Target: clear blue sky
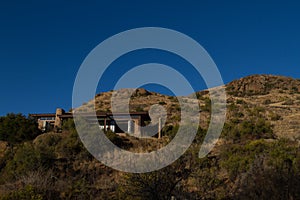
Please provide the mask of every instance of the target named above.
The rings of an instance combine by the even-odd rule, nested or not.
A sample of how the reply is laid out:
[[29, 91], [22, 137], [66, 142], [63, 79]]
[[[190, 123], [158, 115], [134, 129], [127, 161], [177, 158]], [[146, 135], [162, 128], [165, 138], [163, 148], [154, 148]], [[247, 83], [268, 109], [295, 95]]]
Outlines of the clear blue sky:
[[[92, 49], [102, 41], [115, 34], [132, 28], [152, 26], [170, 28], [186, 34], [198, 41], [209, 53], [219, 68], [225, 83], [250, 74], [276, 74], [300, 78], [300, 3], [296, 1], [216, 1], [212, 0], [200, 1], [178, 1], [170, 0], [158, 1], [154, 0], [148, 1], [88, 1], [13, 1], [0, 1], [0, 78], [1, 96], [0, 115], [4, 115], [9, 112], [28, 114], [28, 113], [53, 112], [56, 107], [71, 108], [72, 89], [76, 74], [83, 60]], [[167, 64], [175, 64], [176, 58], [161, 55], [158, 51], [138, 52], [114, 63], [121, 72], [125, 67], [146, 63], [153, 60]], [[203, 84], [199, 82], [198, 89], [204, 88]], [[109, 84], [101, 90], [109, 90]], [[111, 77], [118, 77], [118, 73], [113, 76]], [[156, 87], [158, 91], [164, 91]]]

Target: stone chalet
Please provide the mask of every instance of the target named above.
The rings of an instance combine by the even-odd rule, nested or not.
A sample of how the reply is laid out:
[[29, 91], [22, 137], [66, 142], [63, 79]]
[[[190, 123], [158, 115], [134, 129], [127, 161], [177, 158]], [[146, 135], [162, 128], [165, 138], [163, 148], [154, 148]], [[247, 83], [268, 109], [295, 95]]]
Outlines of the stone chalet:
[[[124, 132], [138, 136], [142, 135], [140, 128], [140, 126], [145, 126], [147, 121], [151, 120], [148, 112], [130, 112], [130, 118], [127, 113], [116, 113], [112, 114], [111, 112], [96, 112], [97, 120], [96, 122], [92, 113], [84, 113], [85, 118], [90, 119], [90, 123], [99, 123], [100, 128], [106, 130], [110, 130], [116, 133], [124, 133]], [[31, 114], [29, 114], [29, 117], [33, 118], [37, 121], [39, 129], [43, 131], [54, 130], [60, 131], [62, 127], [63, 122], [68, 119], [72, 119], [74, 115], [70, 112], [65, 112], [62, 108], [57, 108], [55, 113]], [[160, 131], [158, 131], [158, 137], [160, 137]], [[158, 130], [159, 126], [154, 129]]]

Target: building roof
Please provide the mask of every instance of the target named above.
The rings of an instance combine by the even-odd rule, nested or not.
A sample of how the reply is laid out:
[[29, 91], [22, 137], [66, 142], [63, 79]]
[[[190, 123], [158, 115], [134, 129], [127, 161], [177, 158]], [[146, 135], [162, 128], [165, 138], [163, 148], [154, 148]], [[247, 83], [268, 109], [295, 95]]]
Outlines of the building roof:
[[[101, 117], [118, 116], [127, 116], [128, 114], [128, 113], [124, 112], [118, 112], [114, 113], [110, 112], [98, 112], [97, 110], [96, 115], [97, 117]], [[149, 116], [148, 112], [129, 112], [129, 114], [129, 115], [134, 116]], [[73, 114], [71, 113], [65, 113], [61, 115], [58, 115], [62, 118], [72, 118], [73, 116]], [[78, 113], [79, 115], [86, 116], [95, 116], [95, 113], [89, 112], [91, 113]]]
[[43, 113], [39, 114], [29, 114], [30, 117], [54, 117], [57, 115], [54, 113]]
[[[97, 117], [102, 117], [119, 116], [126, 116], [129, 114], [125, 112], [118, 112], [114, 113], [110, 112], [101, 112], [97, 111], [96, 114]], [[38, 114], [29, 114], [30, 117], [37, 117], [35, 118], [42, 117], [54, 117], [57, 115], [54, 113], [40, 113]], [[147, 117], [149, 116], [148, 112], [129, 112], [130, 117], [131, 116], [140, 116]], [[69, 112], [67, 113], [63, 113], [62, 115], [58, 115], [59, 117], [64, 118], [73, 118], [73, 113], [69, 113]], [[91, 113], [80, 113], [80, 115], [85, 116], [95, 116], [95, 113], [89, 112]]]

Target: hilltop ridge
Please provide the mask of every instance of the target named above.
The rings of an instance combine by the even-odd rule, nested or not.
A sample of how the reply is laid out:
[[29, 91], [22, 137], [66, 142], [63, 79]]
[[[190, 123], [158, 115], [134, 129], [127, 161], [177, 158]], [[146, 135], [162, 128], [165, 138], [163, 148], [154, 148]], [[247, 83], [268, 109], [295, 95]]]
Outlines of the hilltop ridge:
[[[63, 125], [61, 133], [51, 131], [42, 134], [29, 141], [25, 140], [15, 146], [10, 146], [7, 141], [0, 141], [0, 199], [23, 199], [25, 194], [30, 199], [82, 199], [170, 199], [172, 195], [177, 199], [279, 199], [289, 196], [293, 199], [299, 199], [300, 173], [300, 101], [299, 80], [286, 77], [269, 75], [253, 75], [233, 81], [221, 87], [227, 91], [227, 106], [226, 121], [219, 139], [210, 153], [202, 159], [197, 156], [203, 140], [207, 133], [211, 108], [210, 93], [214, 93], [219, 88], [197, 92], [197, 99], [193, 99], [189, 96], [181, 97], [169, 96], [141, 89], [120, 89], [118, 95], [121, 99], [117, 106], [119, 112], [126, 108], [126, 101], [122, 101], [123, 97], [130, 95], [129, 104], [130, 111], [149, 111], [152, 105], [157, 104], [164, 107], [168, 113], [167, 124], [163, 129], [161, 138], [139, 138], [129, 134], [116, 134], [111, 131], [105, 132], [106, 136], [112, 143], [125, 150], [136, 153], [149, 153], [162, 148], [169, 144], [177, 133], [181, 109], [178, 100], [186, 101], [187, 105], [193, 101], [199, 104], [200, 126], [190, 148], [176, 161], [169, 166], [151, 173], [137, 174], [130, 174], [118, 171], [108, 167], [98, 161], [87, 151], [79, 138], [73, 121], [68, 119]], [[77, 108], [83, 111], [88, 111], [95, 106], [97, 111], [109, 112], [114, 91], [97, 94], [94, 99]], [[183, 132], [190, 134], [190, 124], [183, 124]], [[11, 128], [10, 124], [0, 123], [6, 130]], [[10, 116], [5, 118], [11, 120]]]
[[[265, 119], [270, 121], [273, 124], [275, 135], [282, 136], [286, 136], [290, 138], [298, 138], [300, 127], [300, 123], [298, 126], [298, 121], [300, 121], [300, 115], [298, 114], [300, 110], [300, 80], [284, 76], [270, 75], [250, 75], [231, 82], [225, 85], [227, 96], [228, 109], [227, 114], [227, 121], [233, 118], [236, 112], [243, 113], [246, 117], [241, 118], [240, 120], [245, 120], [249, 114], [249, 109], [261, 109], [265, 111], [261, 113]], [[149, 111], [152, 105], [158, 104], [164, 107], [168, 113], [167, 125], [175, 125], [180, 119], [180, 111], [181, 109], [178, 100], [180, 97], [184, 101], [194, 101], [189, 96], [179, 97], [164, 95], [156, 92], [152, 92], [142, 88], [135, 89], [120, 89], [117, 94], [126, 97], [132, 92], [129, 103], [129, 110], [134, 112], [139, 111]], [[88, 111], [95, 106], [96, 111], [110, 111], [111, 105], [111, 98], [113, 94], [113, 91], [97, 94], [94, 99], [80, 107], [81, 110]], [[209, 90], [204, 90], [196, 92], [201, 113], [200, 118], [200, 126], [207, 129], [210, 115], [210, 111]], [[120, 112], [124, 111], [128, 101], [120, 101], [119, 104], [115, 105]], [[237, 108], [234, 113], [231, 110], [233, 106]], [[278, 120], [274, 120], [277, 116]], [[242, 104], [239, 102], [245, 102]]]
[[267, 94], [271, 92], [271, 91], [282, 90], [287, 90], [291, 91], [296, 92], [300, 91], [300, 80], [291, 78], [289, 77], [274, 75], [252, 75], [245, 77], [238, 79], [240, 80], [235, 80], [227, 84], [227, 89], [229, 94], [231, 94], [235, 96], [247, 96], [263, 94]]

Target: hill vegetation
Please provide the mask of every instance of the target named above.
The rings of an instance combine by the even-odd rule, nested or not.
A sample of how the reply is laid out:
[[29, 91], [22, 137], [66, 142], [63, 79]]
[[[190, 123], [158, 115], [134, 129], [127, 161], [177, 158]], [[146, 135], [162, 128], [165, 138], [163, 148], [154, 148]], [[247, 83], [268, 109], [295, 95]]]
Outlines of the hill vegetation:
[[[221, 137], [212, 152], [204, 158], [199, 159], [198, 154], [201, 144], [206, 133], [210, 112], [209, 90], [196, 93], [201, 109], [201, 121], [196, 138], [186, 153], [178, 160], [169, 166], [151, 173], [135, 174], [120, 172], [107, 167], [95, 159], [87, 151], [78, 137], [73, 121], [69, 120], [64, 125], [62, 133], [49, 132], [42, 134], [37, 130], [34, 122], [21, 115], [10, 114], [0, 118], [0, 181], [0, 199], [169, 199], [173, 197], [177, 199], [300, 199], [300, 111], [300, 81], [285, 77], [266, 75], [255, 75], [234, 81], [225, 86], [228, 94], [227, 99], [227, 119]], [[134, 152], [149, 152], [160, 148], [170, 142], [178, 130], [178, 125], [180, 108], [177, 98], [182, 98], [190, 102], [189, 97], [173, 97], [139, 89], [130, 97], [130, 111], [148, 111], [153, 104], [158, 104], [165, 107], [168, 112], [167, 126], [163, 128], [163, 138], [159, 140], [154, 138], [141, 139], [126, 135], [120, 136], [108, 131], [106, 135], [113, 143], [124, 149]], [[95, 99], [77, 109], [87, 110], [94, 106], [98, 110], [109, 111], [112, 92], [96, 95]], [[184, 130], [188, 133], [188, 125]]]

